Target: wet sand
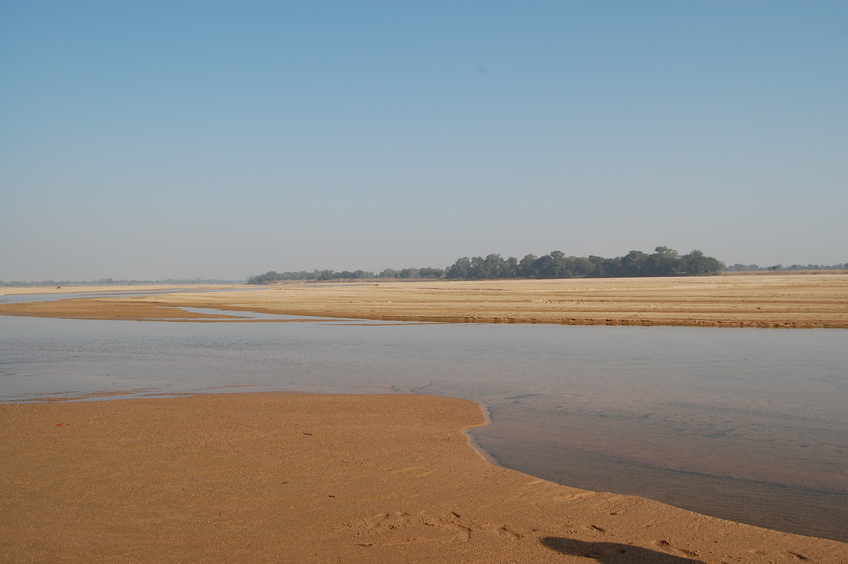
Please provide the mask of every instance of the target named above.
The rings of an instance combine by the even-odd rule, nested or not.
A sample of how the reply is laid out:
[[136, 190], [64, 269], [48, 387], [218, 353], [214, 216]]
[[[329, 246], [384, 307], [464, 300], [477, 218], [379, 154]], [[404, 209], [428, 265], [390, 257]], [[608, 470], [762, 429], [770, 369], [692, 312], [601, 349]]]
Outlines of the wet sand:
[[848, 544], [776, 532], [700, 515], [641, 498], [578, 490], [491, 465], [472, 449], [461, 431], [485, 423], [479, 405], [465, 400], [407, 395], [375, 396], [308, 395], [268, 393], [62, 403], [0, 404], [0, 562], [516, 562], [577, 562], [682, 564], [736, 562], [848, 562]]
[[[708, 277], [480, 281], [429, 280], [401, 282], [368, 282], [324, 284], [282, 284], [230, 291], [206, 292], [208, 288], [138, 297], [111, 296], [36, 303], [0, 305], [0, 314], [44, 317], [194, 321], [226, 321], [227, 317], [185, 312], [179, 306], [294, 315], [401, 321], [481, 323], [536, 323], [582, 325], [648, 325], [801, 328], [848, 328], [848, 273], [823, 272], [816, 274], [736, 274]], [[0, 289], [8, 294], [97, 290], [89, 287], [53, 289]]]

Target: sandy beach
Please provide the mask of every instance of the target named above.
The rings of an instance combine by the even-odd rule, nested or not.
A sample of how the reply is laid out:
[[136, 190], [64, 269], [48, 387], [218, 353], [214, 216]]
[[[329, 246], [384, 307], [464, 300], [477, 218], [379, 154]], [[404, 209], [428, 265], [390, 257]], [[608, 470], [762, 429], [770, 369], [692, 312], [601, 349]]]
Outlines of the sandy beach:
[[[181, 306], [295, 315], [399, 321], [481, 323], [535, 323], [581, 325], [643, 325], [794, 328], [848, 328], [848, 273], [821, 272], [801, 274], [731, 274], [707, 277], [475, 281], [435, 280], [322, 284], [318, 283], [242, 287], [209, 292], [209, 287], [190, 288], [186, 291], [135, 297], [117, 295], [23, 304], [0, 303], [0, 314], [45, 317], [193, 321], [224, 321], [226, 316], [186, 312]], [[2, 288], [3, 294], [113, 291], [117, 290], [140, 291], [138, 287], [71, 288]]]
[[771, 531], [700, 515], [641, 498], [578, 490], [491, 465], [472, 449], [463, 430], [485, 423], [479, 405], [465, 400], [407, 395], [375, 396], [309, 395], [266, 393], [63, 403], [0, 404], [0, 484], [0, 562], [10, 562], [573, 562], [691, 564], [810, 562], [837, 563], [848, 561], [848, 544]]

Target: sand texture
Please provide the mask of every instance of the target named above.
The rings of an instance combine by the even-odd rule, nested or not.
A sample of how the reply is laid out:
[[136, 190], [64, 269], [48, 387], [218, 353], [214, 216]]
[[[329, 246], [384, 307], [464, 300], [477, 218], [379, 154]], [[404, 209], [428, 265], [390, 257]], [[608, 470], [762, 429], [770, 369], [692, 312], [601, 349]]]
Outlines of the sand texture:
[[[842, 273], [771, 275], [741, 274], [706, 277], [550, 280], [366, 282], [354, 284], [282, 284], [237, 291], [204, 292], [202, 287], [191, 291], [131, 298], [118, 296], [21, 304], [0, 304], [0, 314], [11, 315], [99, 319], [155, 319], [219, 321], [226, 318], [185, 312], [177, 307], [187, 306], [282, 314], [401, 321], [631, 325], [820, 328], [848, 328], [848, 274]], [[10, 293], [21, 293], [24, 289], [3, 289]]]
[[848, 544], [781, 533], [699, 515], [641, 498], [573, 489], [491, 465], [470, 447], [462, 430], [485, 422], [478, 404], [466, 400], [404, 395], [380, 396], [309, 395], [266, 393], [107, 401], [0, 405], [0, 562], [230, 562], [369, 563], [428, 562], [504, 563], [571, 562], [689, 564], [698, 563], [848, 563]]

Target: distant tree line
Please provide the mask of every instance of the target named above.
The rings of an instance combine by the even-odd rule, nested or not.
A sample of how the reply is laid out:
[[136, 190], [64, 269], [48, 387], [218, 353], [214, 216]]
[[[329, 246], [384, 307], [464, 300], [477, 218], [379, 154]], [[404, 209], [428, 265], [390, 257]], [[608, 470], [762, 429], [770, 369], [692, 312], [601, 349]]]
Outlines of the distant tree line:
[[558, 250], [540, 257], [529, 254], [519, 261], [516, 257], [503, 258], [498, 254], [491, 254], [485, 257], [462, 257], [446, 269], [432, 268], [408, 268], [400, 270], [386, 269], [378, 274], [370, 271], [345, 271], [321, 270], [279, 273], [274, 271], [249, 277], [248, 284], [263, 284], [288, 280], [316, 281], [340, 279], [411, 278], [444, 278], [462, 280], [474, 279], [525, 278], [543, 279], [548, 278], [665, 276], [718, 275], [725, 267], [723, 263], [696, 250], [682, 256], [676, 251], [667, 247], [657, 247], [652, 255], [635, 250], [622, 257], [606, 258], [595, 256], [583, 257], [567, 256]]
[[832, 265], [823, 265], [813, 264], [803, 265], [797, 264], [786, 267], [780, 264], [765, 267], [761, 267], [756, 264], [745, 265], [740, 263], [735, 264], [727, 267], [726, 271], [746, 272], [759, 271], [775, 271], [814, 270], [848, 270], [848, 263], [839, 263]]
[[150, 285], [161, 284], [165, 285], [194, 284], [242, 284], [245, 280], [203, 279], [199, 277], [192, 279], [170, 279], [150, 280], [101, 278], [97, 280], [81, 281], [62, 280], [22, 281], [0, 281], [0, 286], [14, 287], [27, 286], [66, 286], [89, 285]]
[[353, 271], [315, 270], [311, 272], [306, 271], [277, 273], [273, 270], [263, 274], [248, 277], [248, 284], [265, 284], [280, 281], [308, 281], [345, 280], [386, 278], [402, 278], [406, 279], [427, 278], [442, 278], [446, 275], [444, 269], [425, 267], [423, 268], [406, 268], [398, 270], [386, 269], [379, 273], [360, 270]]
[[567, 256], [558, 250], [539, 257], [529, 254], [520, 260], [514, 257], [503, 259], [499, 254], [492, 254], [485, 257], [460, 258], [451, 266], [446, 269], [446, 277], [450, 279], [481, 279], [514, 278], [549, 279], [593, 277], [597, 278], [614, 277], [645, 277], [711, 275], [718, 274], [725, 268], [723, 263], [696, 250], [682, 256], [676, 251], [667, 247], [657, 247], [652, 255], [633, 250], [623, 257], [607, 258], [591, 255], [587, 257]]
[[[726, 267], [723, 263], [696, 250], [681, 256], [674, 250], [667, 247], [656, 247], [654, 253], [648, 254], [634, 250], [624, 256], [610, 259], [591, 255], [587, 257], [565, 256], [563, 252], [555, 251], [541, 257], [530, 254], [519, 260], [514, 257], [503, 259], [499, 254], [491, 254], [486, 257], [463, 257], [445, 269], [427, 267], [423, 268], [386, 269], [378, 273], [363, 270], [349, 271], [320, 270], [278, 273], [273, 271], [248, 277], [247, 284], [265, 284], [278, 281], [314, 281], [392, 278], [411, 279], [446, 278], [457, 279], [609, 277], [714, 275], [724, 271], [752, 272], [759, 271], [836, 270], [848, 270], [848, 262], [829, 265], [808, 264], [804, 265], [797, 264], [785, 267], [780, 264], [764, 267], [754, 264], [746, 265], [739, 263]], [[105, 278], [87, 281], [48, 280], [38, 281], [0, 281], [0, 287], [31, 286], [191, 284], [241, 284], [244, 280], [202, 279], [198, 277], [193, 279], [133, 280]]]

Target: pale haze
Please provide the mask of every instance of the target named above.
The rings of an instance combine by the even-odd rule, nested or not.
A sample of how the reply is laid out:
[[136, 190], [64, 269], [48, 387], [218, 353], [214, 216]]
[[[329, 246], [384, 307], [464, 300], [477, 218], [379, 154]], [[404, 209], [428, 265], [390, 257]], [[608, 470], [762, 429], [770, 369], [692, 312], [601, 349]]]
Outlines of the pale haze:
[[848, 2], [22, 2], [0, 0], [0, 280], [212, 278], [240, 279], [270, 270], [359, 269], [447, 266], [462, 256], [548, 254], [619, 256], [664, 245], [685, 253], [697, 248], [729, 264], [835, 264], [848, 259]]

